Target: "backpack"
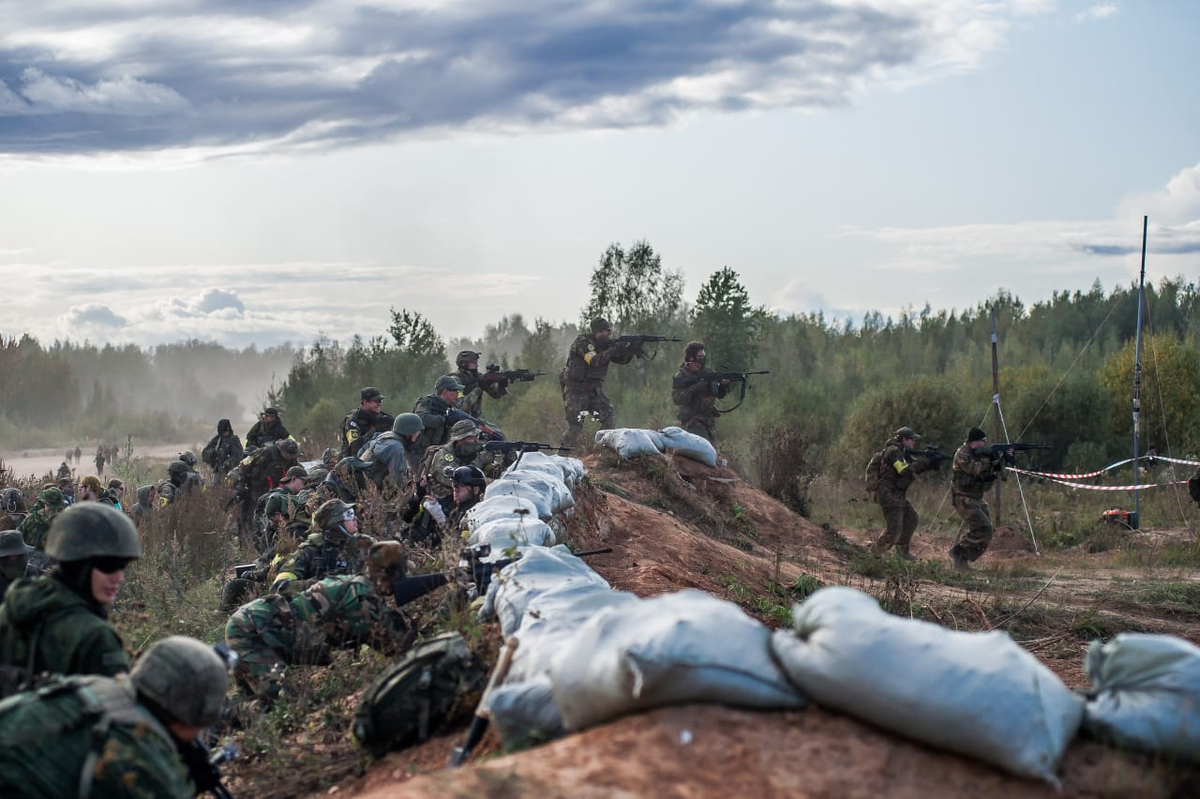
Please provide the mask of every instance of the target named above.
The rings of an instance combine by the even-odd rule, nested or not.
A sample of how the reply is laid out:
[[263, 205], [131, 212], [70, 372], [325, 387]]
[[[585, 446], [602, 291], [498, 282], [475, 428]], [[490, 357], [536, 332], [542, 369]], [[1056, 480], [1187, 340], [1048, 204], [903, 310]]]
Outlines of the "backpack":
[[401, 659], [387, 668], [363, 694], [353, 720], [352, 731], [358, 743], [375, 757], [381, 757], [390, 750], [401, 749], [426, 740], [444, 724], [471, 714], [487, 680], [487, 668], [470, 650], [460, 633], [450, 632], [419, 642]]
[[874, 494], [879, 489], [883, 450], [874, 453], [867, 466], [864, 478], [865, 487], [868, 494]]

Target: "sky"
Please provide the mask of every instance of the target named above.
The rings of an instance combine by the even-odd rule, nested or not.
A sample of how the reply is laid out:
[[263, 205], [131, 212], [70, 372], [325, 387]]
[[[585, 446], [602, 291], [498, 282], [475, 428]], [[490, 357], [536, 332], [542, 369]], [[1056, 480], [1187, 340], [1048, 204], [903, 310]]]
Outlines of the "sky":
[[446, 337], [474, 337], [507, 314], [577, 323], [588, 298], [588, 279], [608, 245], [649, 241], [666, 268], [682, 270], [689, 302], [709, 276], [727, 266], [737, 271], [753, 302], [781, 314], [823, 312], [827, 319], [855, 319], [872, 310], [972, 308], [1003, 288], [1030, 304], [1062, 292], [1137, 282], [1144, 215], [1150, 217], [1146, 280], [1200, 277], [1200, 49], [1200, 4], [1185, 0], [1093, 3], [1040, 0], [775, 0], [592, 0], [494, 3], [420, 0], [206, 0], [0, 1], [0, 334], [146, 345], [195, 337], [239, 348], [386, 334], [392, 308], [419, 311]]

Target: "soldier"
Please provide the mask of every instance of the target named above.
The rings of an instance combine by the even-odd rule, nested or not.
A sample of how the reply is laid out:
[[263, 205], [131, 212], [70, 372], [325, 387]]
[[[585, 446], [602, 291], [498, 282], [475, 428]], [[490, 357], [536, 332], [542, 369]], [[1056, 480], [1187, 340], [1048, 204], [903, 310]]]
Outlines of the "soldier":
[[103, 489], [99, 497], [98, 501], [111, 505], [119, 510], [123, 510], [121, 502], [125, 488], [124, 482], [120, 479], [114, 477], [109, 480], [107, 488]]
[[140, 527], [149, 520], [157, 506], [157, 486], [152, 484], [139, 487], [137, 491], [137, 501], [131, 509], [130, 513], [135, 524]]
[[270, 588], [272, 593], [298, 593], [316, 580], [329, 575], [357, 573], [361, 568], [359, 548], [365, 543], [374, 542], [369, 536], [358, 534], [358, 521], [353, 507], [334, 498], [322, 504], [314, 514], [313, 523], [315, 530], [281, 566]]
[[72, 478], [66, 477], [58, 480], [58, 486], [63, 498], [63, 502], [68, 506], [74, 504], [75, 500], [75, 487]]
[[407, 492], [419, 467], [419, 462], [413, 463], [417, 440], [423, 429], [422, 418], [413, 412], [398, 415], [393, 423], [391, 431], [383, 434], [374, 439], [363, 454], [363, 459], [372, 462], [371, 476], [377, 488], [382, 492], [388, 479], [397, 493]]
[[65, 461], [63, 461], [57, 471], [56, 477], [60, 479], [65, 478], [69, 478], [71, 474], [71, 470]]
[[86, 503], [68, 509], [55, 518], [46, 540], [46, 554], [57, 562], [49, 574], [13, 584], [0, 608], [0, 663], [29, 670], [28, 678], [45, 671], [63, 674], [99, 674], [112, 676], [128, 670], [129, 662], [120, 638], [107, 621], [107, 615], [125, 578], [126, 564], [142, 556], [139, 539], [132, 521], [120, 511], [100, 503]]
[[16, 487], [9, 487], [0, 492], [0, 530], [17, 530], [27, 515], [24, 493]]
[[81, 464], [82, 452], [81, 448], [77, 445], [74, 450], [74, 460], [76, 464]]
[[15, 581], [23, 577], [35, 577], [39, 573], [29, 565], [29, 555], [34, 549], [26, 545], [18, 531], [10, 529], [0, 533], [0, 601], [2, 601], [10, 585]]
[[228, 473], [241, 461], [244, 456], [243, 446], [240, 440], [234, 432], [229, 419], [220, 419], [217, 425], [217, 433], [203, 449], [201, 455], [202, 459], [213, 471], [214, 475], [219, 477]]
[[457, 407], [474, 417], [482, 417], [482, 397], [485, 392], [494, 399], [499, 399], [507, 394], [507, 381], [482, 379], [478, 370], [478, 364], [480, 353], [469, 350], [465, 350], [458, 353], [456, 360], [457, 371], [451, 374], [463, 384], [463, 394], [457, 401]]
[[716, 440], [715, 430], [717, 417], [716, 400], [726, 396], [731, 381], [727, 379], [716, 381], [710, 377], [713, 373], [707, 369], [705, 346], [702, 342], [692, 341], [687, 344], [684, 351], [684, 361], [672, 382], [672, 401], [678, 408], [678, 417], [683, 429], [712, 441]]
[[873, 550], [879, 554], [895, 545], [904, 559], [911, 561], [917, 560], [910, 552], [911, 540], [919, 521], [918, 513], [906, 497], [906, 493], [918, 473], [939, 468], [940, 460], [913, 457], [908, 451], [914, 448], [919, 437], [910, 427], [902, 427], [886, 442], [880, 460], [877, 499], [885, 520], [885, 532], [874, 542]]
[[602, 428], [612, 428], [615, 423], [615, 411], [603, 389], [603, 383], [610, 363], [629, 364], [640, 350], [635, 344], [611, 342], [612, 327], [607, 320], [597, 317], [590, 322], [591, 334], [577, 336], [569, 351], [566, 365], [560, 375], [560, 384], [564, 401], [567, 428], [560, 445], [574, 448], [583, 430], [582, 417], [588, 413], [596, 414]]
[[158, 483], [158, 495], [160, 506], [166, 506], [178, 502], [198, 491], [202, 488], [202, 482], [198, 474], [190, 470], [185, 461], [177, 460], [168, 463], [168, 478]]
[[338, 449], [331, 447], [327, 447], [322, 454], [321, 464], [327, 471], [334, 468], [340, 459], [341, 456]]
[[94, 460], [97, 474], [102, 476], [104, 473], [104, 469], [107, 458], [106, 451], [103, 446], [98, 446]]
[[360, 406], [348, 414], [343, 420], [341, 428], [342, 457], [357, 457], [365, 445], [377, 435], [390, 431], [394, 420], [392, 416], [381, 411], [382, 402], [386, 398], [375, 386], [367, 386], [360, 390]]
[[44, 689], [0, 702], [0, 796], [88, 797], [188, 797], [220, 788], [220, 773], [208, 763], [207, 752], [198, 739], [203, 729], [219, 721], [228, 685], [227, 663], [213, 648], [189, 638], [174, 635], [152, 645], [139, 660], [131, 673], [113, 678], [94, 676], [63, 677]]
[[299, 455], [299, 445], [293, 439], [285, 439], [268, 445], [245, 456], [238, 467], [235, 483], [237, 487], [236, 501], [241, 505], [240, 524], [243, 532], [253, 533], [253, 514], [258, 498], [279, 485], [290, 467], [296, 465]]
[[255, 528], [256, 532], [255, 545], [261, 555], [273, 549], [277, 535], [303, 512], [303, 503], [298, 495], [305, 488], [308, 475], [304, 467], [297, 465], [288, 469], [278, 487], [259, 498], [256, 506], [262, 510], [260, 515], [256, 510]]
[[[966, 442], [954, 453], [952, 468], [952, 499], [955, 510], [968, 526], [968, 530], [959, 536], [949, 553], [955, 570], [963, 571], [971, 569], [970, 564], [984, 554], [994, 534], [988, 506], [983, 497], [996, 478], [1003, 477], [1002, 452], [979, 452], [988, 446], [986, 434], [981, 428], [973, 427], [968, 432]], [[1010, 457], [1014, 452], [1010, 449], [1007, 453]]]
[[414, 404], [413, 413], [419, 416], [423, 424], [423, 429], [416, 441], [416, 448], [419, 452], [421, 458], [429, 447], [440, 446], [449, 440], [450, 427], [453, 423], [446, 418], [453, 408], [464, 385], [453, 375], [443, 375], [436, 381], [433, 394], [422, 397]]
[[65, 500], [61, 491], [58, 487], [47, 484], [39, 494], [33, 507], [18, 527], [21, 532], [26, 543], [38, 550], [44, 549], [46, 536], [55, 517], [67, 507]]
[[452, 508], [453, 483], [452, 476], [456, 468], [463, 466], [477, 466], [482, 448], [478, 428], [472, 421], [460, 420], [451, 427], [451, 442], [428, 450], [418, 473], [419, 490], [411, 496], [401, 514], [401, 519], [409, 523], [408, 540], [435, 546], [440, 542], [447, 515]]
[[486, 479], [482, 470], [472, 465], [464, 465], [454, 469], [452, 473], [452, 496], [453, 506], [446, 519], [444, 530], [449, 534], [456, 537], [466, 530], [465, 517], [468, 511], [482, 500], [486, 485]]
[[351, 647], [366, 643], [388, 655], [397, 655], [412, 641], [411, 625], [401, 612], [385, 605], [383, 597], [391, 593], [391, 583], [405, 575], [406, 552], [399, 542], [380, 542], [372, 545], [366, 556], [366, 575], [328, 577], [293, 595], [272, 594], [243, 605], [232, 616], [226, 626], [226, 642], [239, 656], [235, 673], [240, 689], [269, 703], [279, 696], [286, 664], [327, 664], [330, 648]]
[[277, 440], [290, 439], [290, 434], [280, 419], [278, 409], [271, 407], [264, 409], [261, 419], [252, 426], [246, 435], [245, 442], [248, 447], [261, 448]]

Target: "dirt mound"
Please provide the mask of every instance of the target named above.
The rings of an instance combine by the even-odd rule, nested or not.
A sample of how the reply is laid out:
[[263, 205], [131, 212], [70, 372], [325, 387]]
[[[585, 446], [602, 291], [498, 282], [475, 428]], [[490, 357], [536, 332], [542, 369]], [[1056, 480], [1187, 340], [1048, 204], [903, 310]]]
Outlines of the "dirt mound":
[[[418, 748], [388, 755], [348, 789], [370, 796], [729, 796], [972, 796], [1054, 795], [1050, 788], [1008, 776], [983, 764], [926, 748], [814, 706], [802, 712], [752, 712], [714, 706], [683, 706], [627, 717], [535, 749], [486, 760], [499, 746], [489, 733], [473, 765], [454, 771], [441, 771], [457, 739], [447, 734]], [[646, 458], [624, 463], [605, 453], [587, 456], [588, 478], [576, 493], [577, 508], [563, 536], [575, 550], [611, 547], [613, 552], [588, 558], [588, 563], [617, 589], [648, 596], [694, 587], [734, 601], [771, 627], [786, 623], [793, 580], [806, 573], [831, 583], [846, 575], [856, 548], [839, 534], [818, 527], [746, 483], [729, 469], [711, 469], [681, 458]], [[1171, 776], [1144, 759], [1123, 755], [1093, 743], [1076, 741], [1069, 753], [1063, 770], [1065, 796], [1131, 795], [1168, 797], [1176, 789]], [[996, 550], [1010, 557], [1023, 557], [1026, 546], [1018, 531], [1002, 527]], [[944, 555], [945, 542], [921, 542], [931, 559]], [[868, 533], [847, 533], [859, 543], [867, 543]]]

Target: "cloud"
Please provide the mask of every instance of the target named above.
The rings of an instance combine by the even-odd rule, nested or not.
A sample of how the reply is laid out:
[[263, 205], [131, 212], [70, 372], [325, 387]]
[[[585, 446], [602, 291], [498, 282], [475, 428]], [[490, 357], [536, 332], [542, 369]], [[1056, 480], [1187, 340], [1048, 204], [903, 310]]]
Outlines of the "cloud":
[[189, 0], [167, 4], [80, 1], [69, 4], [9, 4], [0, 13], [0, 152], [70, 154], [193, 148], [195, 156], [349, 145], [437, 131], [608, 128], [668, 124], [690, 113], [843, 106], [867, 88], [889, 81], [910, 82], [971, 67], [1002, 44], [1014, 19], [1046, 10], [1042, 0], [1000, 0], [980, 5], [948, 0], [832, 0], [790, 3], [732, 3], [725, 0], [607, 0], [603, 2], [421, 3], [404, 0], [282, 2], [269, 19], [246, 4]]
[[1073, 18], [1073, 22], [1081, 23], [1108, 18], [1117, 14], [1119, 10], [1118, 3], [1114, 2], [1109, 3], [1095, 4], [1075, 14]]
[[71, 328], [82, 327], [119, 329], [128, 325], [128, 320], [112, 311], [108, 306], [95, 303], [88, 303], [83, 305], [70, 307], [64, 318], [65, 323]]

